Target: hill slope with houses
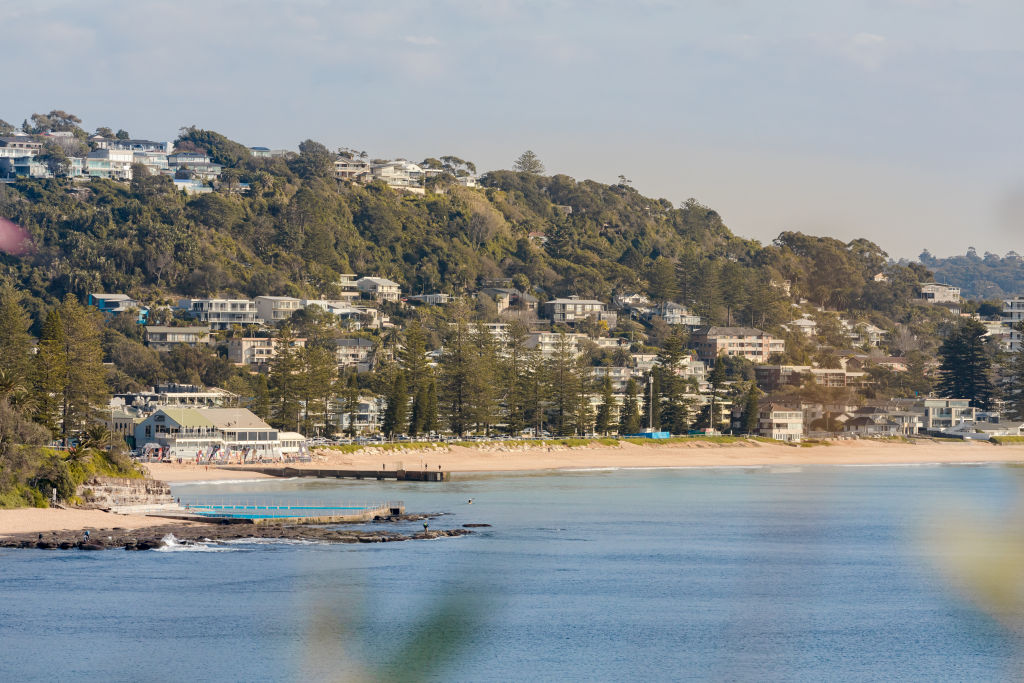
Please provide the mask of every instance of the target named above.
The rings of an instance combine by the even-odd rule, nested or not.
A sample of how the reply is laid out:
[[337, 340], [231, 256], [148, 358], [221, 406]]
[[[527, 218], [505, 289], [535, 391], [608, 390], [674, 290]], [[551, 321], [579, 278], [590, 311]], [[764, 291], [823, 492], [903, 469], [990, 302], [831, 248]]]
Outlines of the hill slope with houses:
[[[128, 396], [169, 381], [222, 386], [277, 427], [328, 432], [356, 425], [385, 430], [399, 374], [409, 401], [427, 399], [428, 383], [445, 413], [452, 330], [464, 323], [498, 343], [492, 357], [475, 359], [479, 391], [491, 380], [493, 415], [471, 427], [518, 424], [527, 427], [526, 405], [512, 406], [513, 397], [527, 390], [503, 363], [518, 342], [536, 356], [533, 425], [560, 433], [593, 431], [604, 404], [613, 408], [603, 423], [625, 426], [621, 411], [638, 411], [637, 386], [646, 382], [659, 398], [645, 415], [674, 430], [729, 427], [729, 416], [716, 412], [760, 395], [779, 401], [810, 400], [844, 410], [868, 400], [926, 395], [932, 389], [938, 344], [972, 306], [918, 263], [893, 263], [876, 244], [783, 232], [769, 245], [735, 236], [715, 210], [693, 199], [678, 204], [641, 195], [623, 178], [617, 185], [544, 174], [536, 156], [524, 154], [513, 169], [476, 174], [474, 163], [450, 155], [418, 161], [375, 159], [351, 149], [333, 150], [307, 139], [296, 152], [244, 146], [212, 131], [187, 127], [173, 143], [138, 140], [103, 128], [90, 136], [66, 117], [51, 116], [20, 136], [9, 129], [0, 146], [9, 178], [0, 185], [0, 214], [27, 233], [26, 249], [0, 255], [0, 278], [15, 286], [38, 334], [49, 311], [68, 295], [105, 313], [102, 337], [110, 390]], [[327, 394], [298, 400], [284, 382], [300, 365], [282, 371], [283, 356], [325, 371]], [[552, 397], [572, 386], [577, 395], [570, 420]], [[432, 370], [408, 357], [412, 329]], [[818, 408], [818, 427], [833, 428], [832, 409]], [[996, 337], [1008, 332], [997, 316], [987, 324]], [[573, 378], [556, 379], [571, 359]], [[728, 361], [716, 377], [716, 358]]]

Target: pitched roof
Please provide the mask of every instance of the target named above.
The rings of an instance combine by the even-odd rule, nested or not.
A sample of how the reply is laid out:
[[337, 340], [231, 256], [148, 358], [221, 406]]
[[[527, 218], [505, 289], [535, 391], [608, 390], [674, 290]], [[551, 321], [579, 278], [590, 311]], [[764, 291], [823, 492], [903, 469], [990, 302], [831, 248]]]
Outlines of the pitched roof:
[[205, 408], [201, 409], [193, 409], [207, 419], [217, 428], [272, 429], [269, 425], [249, 410], [240, 408]]
[[710, 326], [697, 329], [695, 334], [713, 336], [711, 335], [730, 336], [760, 336], [767, 334], [763, 331], [755, 328], [747, 327], [722, 327]]
[[157, 411], [157, 413], [163, 413], [178, 424], [184, 427], [215, 427], [214, 423], [195, 408], [182, 408], [166, 407]]

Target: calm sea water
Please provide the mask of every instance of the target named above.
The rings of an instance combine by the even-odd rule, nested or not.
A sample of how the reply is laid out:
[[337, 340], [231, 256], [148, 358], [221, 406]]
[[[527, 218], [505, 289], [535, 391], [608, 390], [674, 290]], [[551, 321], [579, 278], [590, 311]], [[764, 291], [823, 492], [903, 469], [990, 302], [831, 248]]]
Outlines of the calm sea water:
[[1021, 678], [1021, 642], [971, 605], [936, 569], [934, 548], [921, 542], [922, 534], [940, 531], [958, 505], [995, 518], [1017, 503], [1021, 473], [1013, 467], [933, 467], [645, 470], [470, 477], [445, 484], [297, 480], [175, 486], [182, 500], [372, 501], [401, 498], [412, 511], [447, 511], [433, 527], [485, 521], [494, 525], [471, 537], [424, 542], [360, 545], [235, 544], [221, 551], [121, 552], [0, 551], [0, 680], [348, 680], [356, 678], [455, 680], [1005, 680]]

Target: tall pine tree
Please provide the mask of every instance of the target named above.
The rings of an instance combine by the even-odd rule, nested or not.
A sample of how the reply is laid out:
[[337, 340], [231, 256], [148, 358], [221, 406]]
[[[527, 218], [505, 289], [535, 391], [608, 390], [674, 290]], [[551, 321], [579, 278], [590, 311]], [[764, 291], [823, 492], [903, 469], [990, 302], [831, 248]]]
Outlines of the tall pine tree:
[[991, 376], [992, 352], [985, 343], [986, 329], [979, 321], [972, 319], [965, 319], [949, 334], [939, 347], [940, 364], [937, 391], [943, 398], [970, 398], [972, 406], [986, 410], [991, 409], [995, 392]]

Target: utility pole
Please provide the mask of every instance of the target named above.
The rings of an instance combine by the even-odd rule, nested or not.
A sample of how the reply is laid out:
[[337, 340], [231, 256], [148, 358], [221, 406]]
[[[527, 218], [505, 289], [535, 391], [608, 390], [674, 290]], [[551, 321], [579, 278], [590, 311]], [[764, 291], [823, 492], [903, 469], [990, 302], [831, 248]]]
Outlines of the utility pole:
[[653, 389], [653, 369], [648, 375], [649, 395], [648, 403], [649, 421], [649, 431], [653, 433], [653, 396], [654, 398]]

